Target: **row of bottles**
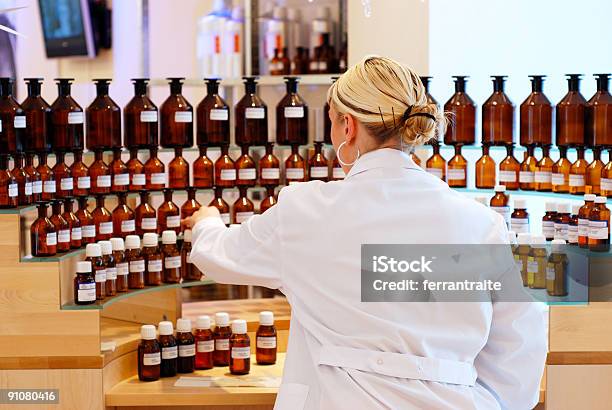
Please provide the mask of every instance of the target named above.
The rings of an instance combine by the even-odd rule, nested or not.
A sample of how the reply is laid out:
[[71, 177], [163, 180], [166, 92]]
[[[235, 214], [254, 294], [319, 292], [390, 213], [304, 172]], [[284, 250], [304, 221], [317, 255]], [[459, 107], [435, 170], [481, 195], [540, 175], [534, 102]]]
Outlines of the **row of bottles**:
[[[155, 325], [145, 325], [141, 326], [141, 341], [138, 348], [138, 375], [140, 381], [154, 381], [162, 377], [172, 377], [179, 373], [191, 373], [195, 371], [229, 366], [230, 373], [236, 375], [247, 375], [250, 371], [251, 347], [246, 321], [239, 319], [230, 322], [229, 315], [225, 312], [217, 312], [215, 316], [215, 326], [212, 330], [210, 316], [199, 316], [196, 321], [195, 332], [192, 332], [192, 322], [188, 319], [182, 318], [177, 320], [177, 327], [175, 336], [172, 321], [163, 321], [158, 324], [159, 335], [157, 339]], [[272, 365], [276, 363], [277, 355], [277, 333], [274, 323], [274, 312], [264, 311], [260, 313], [260, 322], [256, 334], [256, 361], [258, 365]]]
[[345, 72], [347, 68], [346, 63], [346, 48], [342, 48], [339, 54], [336, 54], [334, 47], [329, 44], [329, 35], [323, 33], [322, 40], [322, 44], [314, 49], [313, 55], [310, 55], [309, 50], [303, 47], [297, 47], [293, 59], [289, 58], [288, 50], [286, 47], [281, 49], [275, 48], [273, 56], [269, 62], [269, 69], [270, 75], [291, 75], [318, 74], [333, 74]]

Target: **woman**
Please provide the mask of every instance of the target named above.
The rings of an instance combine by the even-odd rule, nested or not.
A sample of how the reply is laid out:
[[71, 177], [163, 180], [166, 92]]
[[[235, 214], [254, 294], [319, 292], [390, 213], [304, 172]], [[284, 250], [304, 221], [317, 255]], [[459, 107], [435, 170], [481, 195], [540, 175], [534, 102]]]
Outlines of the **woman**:
[[344, 181], [325, 183], [316, 181], [283, 187], [277, 205], [237, 227], [225, 228], [216, 208], [203, 208], [185, 223], [193, 228], [192, 261], [213, 279], [223, 283], [263, 286], [283, 291], [292, 308], [291, 326], [283, 380], [276, 402], [276, 409], [336, 409], [531, 408], [536, 404], [546, 351], [545, 330], [541, 310], [529, 303], [360, 303], [360, 245], [375, 243], [480, 244], [507, 243], [507, 232], [501, 216], [451, 190], [446, 184], [418, 167], [401, 149], [419, 145], [432, 138], [445, 118], [436, 106], [426, 105], [425, 90], [418, 77], [408, 68], [386, 58], [370, 57], [346, 72], [328, 91], [333, 145], [347, 175]]

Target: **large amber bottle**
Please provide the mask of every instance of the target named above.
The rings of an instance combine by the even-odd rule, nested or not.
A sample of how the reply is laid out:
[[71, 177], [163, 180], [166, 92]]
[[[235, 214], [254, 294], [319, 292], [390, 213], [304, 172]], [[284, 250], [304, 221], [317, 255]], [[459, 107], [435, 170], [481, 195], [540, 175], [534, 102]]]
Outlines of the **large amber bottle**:
[[520, 142], [522, 146], [548, 146], [552, 144], [552, 106], [549, 100], [543, 92], [543, 81], [546, 76], [542, 75], [531, 75], [532, 91], [520, 107]]
[[132, 80], [134, 84], [134, 96], [124, 108], [124, 124], [125, 146], [129, 149], [140, 149], [157, 147], [159, 143], [158, 116], [158, 108], [147, 95], [147, 88], [148, 78], [138, 78]]
[[71, 84], [75, 79], [61, 78], [56, 80], [58, 84], [58, 97], [51, 106], [51, 111], [52, 125], [51, 129], [52, 141], [52, 148], [56, 151], [60, 151], [69, 152], [77, 150], [83, 150], [84, 146], [84, 115], [83, 110], [70, 94], [71, 90]]
[[170, 86], [170, 95], [161, 106], [160, 110], [161, 114], [160, 129], [160, 145], [165, 148], [183, 147], [186, 148], [193, 146], [193, 107], [185, 98], [182, 94], [182, 85], [184, 78], [168, 78]]
[[197, 107], [197, 143], [199, 147], [212, 146], [217, 146], [230, 143], [230, 111], [229, 107], [219, 94], [219, 84], [220, 80], [209, 78], [205, 79], [207, 90], [207, 94]]
[[24, 111], [13, 96], [13, 80], [9, 78], [4, 77], [0, 79], [0, 154], [14, 154], [19, 152], [23, 152], [23, 145], [25, 137], [26, 125], [26, 116]]
[[298, 77], [285, 77], [287, 93], [278, 104], [276, 108], [276, 119], [277, 143], [281, 145], [306, 145], [308, 140], [308, 107], [304, 99], [297, 93]]
[[26, 117], [26, 125], [24, 138], [23, 142], [25, 151], [29, 153], [51, 152], [51, 137], [50, 133], [51, 119], [51, 106], [41, 97], [41, 91], [42, 79], [38, 78], [26, 78], [28, 96], [21, 104]]
[[595, 74], [597, 81], [597, 91], [588, 102], [587, 109], [587, 122], [586, 126], [587, 140], [587, 144], [592, 147], [612, 147], [612, 96], [608, 90], [609, 80], [609, 74]]
[[108, 150], [121, 148], [121, 111], [118, 105], [109, 97], [109, 89], [110, 79], [95, 79], [97, 95], [93, 102], [88, 106], [86, 111], [87, 127], [87, 138], [86, 145], [89, 150]]
[[494, 188], [496, 181], [496, 164], [492, 157], [489, 154], [489, 145], [483, 145], [483, 153], [481, 157], [476, 164], [476, 183], [475, 181], [476, 188], [485, 189], [490, 189]]
[[244, 77], [245, 85], [245, 94], [241, 100], [235, 105], [235, 143], [240, 146], [245, 145], [252, 146], [250, 145], [262, 146], [266, 144], [268, 140], [268, 125], [267, 106], [257, 94], [257, 84], [256, 77]]
[[465, 91], [466, 76], [454, 76], [455, 80], [455, 92], [452, 97], [448, 100], [444, 106], [444, 111], [449, 113], [452, 117], [451, 122], [446, 130], [444, 138], [444, 143], [448, 145], [470, 145], [475, 143], [476, 111], [476, 106], [473, 100], [469, 97]]
[[568, 92], [556, 106], [556, 144], [560, 147], [571, 147], [584, 146], [585, 142], [585, 119], [587, 102], [579, 90], [580, 74], [568, 74]]
[[506, 76], [492, 76], [493, 80], [494, 90], [492, 94], [482, 106], [482, 145], [508, 145], [513, 144], [514, 110], [514, 106], [510, 99], [504, 92], [504, 83]]

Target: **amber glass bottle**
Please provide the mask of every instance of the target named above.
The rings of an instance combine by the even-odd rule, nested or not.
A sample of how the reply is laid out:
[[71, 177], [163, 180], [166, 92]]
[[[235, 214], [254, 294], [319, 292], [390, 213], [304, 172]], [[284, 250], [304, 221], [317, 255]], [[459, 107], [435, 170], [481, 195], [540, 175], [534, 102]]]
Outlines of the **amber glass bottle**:
[[144, 234], [143, 239], [143, 248], [141, 253], [145, 262], [145, 286], [158, 286], [162, 284], [163, 260], [163, 256], [158, 247], [158, 234], [149, 232]]
[[53, 200], [52, 203], [52, 216], [48, 219], [54, 224], [57, 235], [57, 252], [66, 252], [70, 251], [71, 247], [71, 237], [70, 232], [71, 232], [69, 223], [63, 218], [62, 213], [62, 202], [59, 200]]
[[110, 169], [103, 160], [103, 151], [95, 151], [95, 159], [89, 168], [89, 174], [91, 183], [90, 194], [95, 195], [106, 194], [110, 193], [111, 181]]
[[83, 110], [70, 95], [71, 85], [73, 79], [62, 78], [56, 80], [58, 84], [58, 97], [51, 106], [51, 123], [52, 147], [55, 152], [68, 151], [83, 150], [84, 136], [84, 115]]
[[158, 233], [161, 234], [167, 230], [173, 230], [176, 234], [180, 233], [180, 210], [172, 200], [173, 191], [170, 189], [164, 189], [164, 201], [158, 209]]
[[138, 376], [140, 381], [154, 381], [159, 380], [160, 376], [161, 354], [161, 347], [156, 338], [156, 333], [155, 326], [151, 325], [143, 325], [141, 328], [141, 341], [138, 347]]
[[329, 164], [327, 159], [322, 151], [323, 142], [319, 141], [314, 141], [314, 153], [310, 159], [308, 164], [309, 168], [309, 180], [320, 180], [326, 183], [329, 179]]
[[569, 178], [570, 170], [572, 165], [570, 161], [566, 158], [567, 152], [567, 148], [563, 146], [559, 146], [560, 159], [553, 165], [552, 176], [552, 186], [553, 192], [558, 193], [565, 193], [569, 192]]
[[285, 170], [286, 184], [289, 185], [293, 183], [302, 182], [306, 182], [306, 163], [303, 158], [299, 153], [299, 145], [291, 145], [291, 152], [290, 156], [286, 159], [285, 164]]
[[277, 355], [277, 333], [274, 324], [274, 317], [273, 312], [269, 311], [260, 312], [259, 326], [256, 332], [256, 360], [258, 365], [270, 365], [276, 363]]
[[500, 162], [499, 167], [499, 183], [504, 186], [509, 190], [519, 190], [519, 184], [520, 164], [515, 158], [513, 152], [514, 148], [510, 145], [506, 146], [507, 156]]
[[130, 176], [129, 171], [127, 165], [123, 161], [121, 157], [121, 148], [114, 148], [113, 151], [113, 159], [109, 165], [110, 171], [112, 177], [111, 186], [111, 192], [116, 193], [127, 192], [129, 186], [130, 180]]
[[115, 265], [117, 269], [117, 278], [116, 282], [117, 292], [125, 292], [128, 290], [128, 286], [129, 264], [126, 258], [125, 253], [125, 244], [123, 239], [119, 238], [111, 238], [111, 241], [113, 253], [113, 257], [115, 261]]
[[207, 147], [199, 147], [199, 151], [200, 155], [193, 163], [193, 186], [196, 188], [202, 188], [200, 189], [210, 188], [213, 186], [214, 178], [214, 165], [211, 160], [207, 156]]
[[121, 140], [121, 111], [118, 105], [109, 97], [109, 89], [110, 79], [94, 79], [97, 94], [96, 97], [88, 107], [86, 111], [87, 127], [87, 148], [92, 151], [100, 150], [105, 151], [113, 149], [120, 149], [122, 145]]
[[232, 219], [233, 223], [240, 224], [244, 222], [252, 216], [254, 215], [254, 205], [252, 201], [247, 197], [247, 191], [246, 187], [239, 187], [239, 197], [233, 205], [232, 211], [233, 217]]
[[548, 253], [546, 247], [546, 239], [541, 235], [535, 235], [531, 237], [531, 248], [528, 259], [527, 270], [527, 280], [529, 288], [536, 289], [546, 289], [546, 269], [548, 262]]
[[597, 91], [588, 102], [587, 109], [587, 114], [586, 135], [587, 145], [593, 147], [612, 147], [612, 96], [608, 90], [609, 80], [609, 74], [595, 74], [597, 81]]
[[572, 211], [569, 224], [568, 231], [568, 236], [567, 243], [571, 245], [578, 245], [579, 241], [579, 218], [578, 216], [581, 205], [572, 205]]
[[40, 257], [56, 255], [57, 249], [57, 232], [54, 225], [47, 216], [47, 206], [44, 202], [37, 205], [38, 209], [38, 217], [32, 224], [30, 228], [31, 240], [31, 250], [32, 256]]
[[282, 64], [280, 61], [279, 53], [279, 49], [275, 48], [273, 53], [273, 57], [269, 60], [269, 74], [272, 76], [282, 75]]
[[262, 186], [276, 186], [280, 185], [280, 162], [273, 152], [273, 142], [267, 142], [265, 153], [259, 161], [259, 184]]
[[96, 226], [95, 221], [92, 214], [88, 211], [88, 197], [84, 196], [78, 198], [79, 208], [75, 214], [79, 220], [81, 226], [82, 238], [82, 244], [84, 245], [96, 242]]
[[[264, 146], [268, 140], [268, 127], [267, 106], [257, 94], [257, 84], [256, 77], [244, 77], [245, 85], [245, 95], [235, 106], [236, 123], [235, 128], [235, 140], [237, 145], [242, 146]], [[229, 144], [229, 135], [227, 141]]]
[[140, 238], [135, 235], [128, 235], [125, 240], [126, 256], [126, 260], [129, 264], [128, 285], [128, 289], [143, 289], [145, 285], [144, 275], [145, 277], [145, 263], [140, 248]]
[[229, 340], [232, 333], [229, 323], [229, 315], [224, 312], [215, 313], [215, 327], [213, 331], [213, 336], [215, 343], [215, 349], [213, 353], [213, 358], [214, 366], [228, 366], [230, 362], [230, 344]]
[[473, 100], [469, 97], [465, 91], [466, 76], [454, 76], [455, 82], [455, 92], [452, 97], [448, 100], [444, 106], [444, 111], [449, 112], [453, 119], [446, 130], [444, 138], [444, 143], [448, 145], [470, 145], [475, 143], [476, 111], [476, 106]]
[[554, 239], [555, 231], [555, 223], [557, 215], [557, 204], [554, 202], [545, 202], [545, 214], [542, 219], [542, 233], [545, 237], [547, 241], [551, 241]]
[[440, 145], [438, 141], [434, 139], [431, 144], [433, 151], [432, 155], [426, 162], [426, 171], [431, 174], [441, 179], [441, 180], [445, 180], [446, 176], [446, 161], [440, 153]]
[[261, 201], [260, 206], [260, 213], [263, 213], [270, 208], [275, 205], [278, 201], [274, 192], [274, 188], [273, 186], [269, 186], [267, 187], [266, 188], [266, 197]]
[[592, 149], [593, 155], [593, 160], [588, 166], [586, 172], [586, 185], [589, 186], [592, 194], [600, 195], [601, 191], [601, 176], [604, 164], [601, 160], [601, 149], [597, 147]]
[[568, 294], [567, 287], [567, 275], [568, 263], [569, 261], [566, 252], [566, 245], [564, 240], [556, 240], [552, 242], [551, 253], [548, 260], [546, 272], [546, 287], [548, 295], [553, 296], [565, 296]]
[[214, 197], [208, 206], [212, 206], [216, 207], [219, 211], [221, 216], [222, 221], [227, 225], [231, 224], [230, 223], [230, 209], [229, 205], [222, 197], [222, 188], [216, 187], [214, 191]]
[[0, 122], [2, 125], [0, 128], [0, 154], [14, 154], [18, 152], [23, 152], [23, 145], [25, 136], [26, 124], [26, 116], [24, 111], [13, 96], [13, 80], [9, 78], [3, 77], [0, 80]]
[[214, 165], [215, 171], [215, 177], [214, 181], [216, 186], [225, 188], [234, 186], [236, 181], [236, 171], [234, 162], [231, 158], [228, 153], [228, 145], [221, 146], [221, 156], [216, 160]]
[[577, 160], [571, 165], [569, 177], [569, 190], [570, 194], [574, 194], [581, 195], [585, 194], [586, 172], [587, 172], [588, 162], [584, 158], [584, 147], [577, 147]]
[[289, 58], [288, 49], [287, 47], [283, 48], [279, 51], [279, 64], [278, 66], [280, 71], [280, 75], [289, 75], [291, 72], [291, 62]]
[[96, 300], [101, 300], [105, 298], [106, 294], [106, 273], [104, 263], [102, 257], [101, 246], [98, 244], [88, 244], [86, 247], [86, 259], [84, 260], [91, 262], [93, 272], [95, 277], [96, 289]]
[[532, 91], [520, 107], [520, 142], [522, 146], [548, 146], [552, 144], [552, 106], [550, 102], [543, 92], [543, 81], [546, 76], [542, 75], [531, 75]]
[[38, 202], [42, 200], [42, 193], [43, 187], [40, 175], [36, 168], [33, 164], [34, 154], [26, 154], [25, 166], [24, 169], [27, 174], [30, 181], [32, 185], [32, 193], [31, 202], [33, 203]]
[[314, 48], [314, 52], [312, 56], [309, 60], [309, 65], [308, 74], [320, 74], [319, 67], [319, 63], [321, 59], [321, 52], [322, 50], [320, 46]]
[[601, 195], [609, 198], [612, 197], [612, 149], [610, 149], [608, 154], [610, 159], [607, 165], [602, 169], [601, 176], [600, 185]]
[[163, 163], [157, 156], [158, 151], [156, 147], [150, 149], [150, 155], [149, 159], [145, 162], [144, 167], [146, 182], [145, 188], [148, 190], [160, 190], [165, 188], [167, 179], [165, 171], [165, 167]]
[[178, 352], [177, 369], [178, 373], [192, 373], [195, 368], [195, 358], [196, 354], [195, 339], [191, 331], [191, 321], [188, 319], [181, 319], [177, 319], [177, 329], [176, 340], [178, 348]]
[[528, 146], [525, 154], [524, 159], [520, 166], [519, 181], [519, 186], [521, 190], [531, 191], [535, 189], [536, 185], [535, 180], [535, 173], [537, 169], [537, 160], [534, 155], [535, 146]]
[[594, 206], [594, 202], [597, 196], [593, 194], [586, 194], [584, 197], [584, 205], [579, 209], [578, 216], [578, 243], [581, 248], [588, 248], [589, 221], [590, 217], [590, 211]]
[[193, 108], [190, 103], [186, 100], [182, 94], [182, 86], [183, 78], [168, 78], [170, 86], [170, 95], [161, 106], [160, 141], [160, 145], [166, 148], [183, 147], [187, 148], [193, 146]]
[[231, 350], [229, 367], [231, 374], [240, 375], [244, 375], [250, 373], [250, 339], [247, 333], [247, 325], [245, 320], [234, 320], [232, 323], [232, 334], [230, 338], [230, 350]]
[[105, 197], [101, 195], [96, 197], [96, 207], [92, 213], [96, 228], [96, 241], [105, 240], [109, 240], [113, 233], [113, 228], [112, 215], [105, 206]]
[[257, 178], [257, 172], [255, 162], [249, 154], [249, 149], [247, 145], [243, 145], [241, 149], [241, 155], [235, 163], [235, 166], [237, 174], [236, 185], [239, 186], [255, 186]]
[[587, 102], [579, 90], [580, 74], [568, 74], [568, 92], [556, 106], [556, 144], [560, 147], [572, 147], [583, 146], [585, 143], [585, 117]]
[[196, 323], [195, 341], [196, 345], [195, 368], [201, 370], [209, 369], [213, 368], [213, 362], [214, 342], [212, 330], [210, 329], [211, 325], [209, 316], [198, 316]]
[[116, 263], [112, 253], [112, 243], [109, 241], [100, 241], [99, 244], [101, 248], [102, 254], [102, 258], [104, 263], [106, 276], [105, 289], [105, 296], [115, 296], [117, 293], [117, 272]]
[[88, 195], [91, 187], [91, 179], [89, 175], [89, 171], [88, 167], [84, 164], [82, 160], [82, 156], [83, 152], [79, 150], [74, 152], [74, 159], [73, 163], [70, 168], [70, 173], [72, 177], [73, 181], [73, 195], [79, 197]]
[[82, 231], [80, 222], [78, 218], [73, 211], [73, 198], [67, 198], [63, 200], [64, 206], [64, 213], [62, 213], [62, 217], [68, 222], [70, 231], [70, 236], [71, 240], [70, 243], [72, 249], [77, 249], [81, 247], [83, 243], [82, 240]]
[[0, 208], [15, 208], [18, 204], [18, 185], [14, 177], [8, 170], [8, 156], [0, 153]]
[[157, 223], [156, 210], [149, 204], [149, 193], [146, 191], [140, 191], [140, 203], [134, 211], [135, 215], [136, 235], [141, 236], [145, 233], [157, 233]]
[[181, 207], [181, 218], [184, 219], [194, 214], [202, 205], [197, 201], [196, 196], [196, 189], [191, 187], [187, 189], [187, 199]]
[[62, 152], [58, 152], [56, 155], [56, 163], [53, 168], [53, 172], [56, 183], [56, 198], [62, 198], [71, 197], [73, 194], [73, 179], [70, 168], [65, 164], [65, 154]]
[[230, 145], [230, 110], [228, 104], [218, 95], [220, 79], [205, 79], [207, 90], [207, 94], [197, 107], [197, 143], [199, 147], [210, 146]]
[[74, 302], [78, 305], [87, 305], [95, 303], [96, 299], [95, 284], [95, 278], [92, 271], [91, 262], [87, 261], [80, 261], [76, 263], [76, 274], [74, 280]]
[[192, 232], [189, 228], [184, 231], [183, 243], [181, 247], [181, 276], [184, 281], [198, 281], [202, 279], [202, 272], [193, 264], [191, 260], [192, 238]]
[[461, 145], [455, 145], [455, 155], [448, 161], [447, 166], [447, 171], [446, 180], [449, 187], [467, 187], [467, 161], [461, 153]]
[[489, 204], [491, 209], [499, 213], [504, 219], [509, 229], [510, 227], [510, 220], [511, 212], [509, 204], [510, 197], [505, 193], [506, 189], [505, 186], [499, 185], [494, 188], [495, 195], [491, 199]]
[[177, 245], [177, 235], [175, 231], [171, 230], [167, 230], [162, 232], [162, 244], [161, 251], [164, 259], [163, 280], [164, 283], [179, 283], [181, 279], [181, 255]]
[[17, 185], [18, 191], [18, 195], [17, 199], [18, 205], [27, 205], [32, 203], [32, 183], [29, 176], [24, 167], [23, 162], [24, 155], [22, 153], [18, 153], [13, 156], [14, 160], [14, 164], [11, 173]]
[[[305, 51], [304, 47], [296, 47], [296, 51], [290, 67], [291, 69], [291, 74], [294, 75], [307, 74], [308, 70], [307, 69], [308, 62], [305, 56]], [[306, 68], [306, 70], [303, 69]]]
[[526, 207], [526, 201], [522, 199], [514, 199], [514, 210], [511, 215], [511, 223], [510, 230], [516, 234], [523, 233], [530, 233], [529, 222], [529, 214]]
[[127, 235], [134, 234], [135, 232], [135, 213], [126, 205], [126, 193], [120, 193], [118, 196], [118, 203], [112, 214], [114, 235], [125, 239]]
[[493, 93], [482, 106], [482, 141], [483, 145], [513, 145], [514, 106], [508, 97], [504, 92], [504, 83], [506, 76], [493, 76], [493, 81], [494, 89]]
[[417, 166], [421, 167], [421, 160], [418, 156], [414, 151], [411, 151], [409, 155], [412, 160]]
[[51, 108], [47, 102], [41, 97], [41, 87], [42, 79], [38, 78], [24, 78], [27, 85], [28, 95], [21, 105], [26, 117], [26, 127], [23, 141], [25, 151], [30, 153], [51, 152]]
[[176, 189], [184, 189], [188, 187], [190, 183], [189, 168], [189, 164], [182, 155], [183, 148], [178, 147], [174, 149], [175, 153], [174, 159], [169, 163], [168, 168], [168, 184], [169, 188]]
[[476, 164], [476, 188], [485, 189], [490, 189], [494, 188], [496, 180], [496, 165], [494, 160], [489, 154], [489, 146], [483, 144], [483, 154]]
[[557, 213], [555, 221], [555, 232], [554, 239], [562, 239], [567, 241], [568, 237], [569, 223], [571, 218], [570, 211], [571, 211], [569, 203], [557, 203]]
[[[56, 183], [52, 169], [48, 166], [47, 161], [47, 153], [39, 153], [39, 162], [37, 170], [40, 175], [41, 180], [43, 184], [42, 201], [50, 201], [54, 199], [56, 195]], [[4, 167], [0, 167], [0, 169], [4, 169]]]
[[279, 145], [306, 145], [308, 141], [308, 106], [301, 96], [297, 93], [298, 77], [285, 77], [287, 94], [281, 99], [276, 108], [276, 127], [277, 133], [276, 140]]
[[126, 165], [128, 170], [130, 183], [129, 184], [129, 191], [133, 192], [141, 190], [145, 188], [146, 180], [144, 165], [138, 158], [138, 151], [135, 147], [130, 150], [130, 158]]
[[542, 147], [542, 158], [537, 164], [535, 174], [535, 189], [538, 191], [543, 191], [547, 192], [552, 190], [552, 172], [554, 164], [553, 160], [550, 157], [550, 146], [546, 145]]
[[166, 321], [159, 322], [159, 341], [161, 348], [161, 369], [160, 371], [161, 377], [171, 377], [176, 375], [177, 371], [177, 367], [178, 351], [176, 341], [173, 335], [173, 327], [172, 322]]
[[611, 215], [610, 211], [606, 206], [606, 198], [599, 196], [595, 198], [595, 203], [589, 214], [589, 227], [588, 242], [589, 250], [600, 252], [608, 252], [610, 249], [610, 219]]
[[156, 105], [151, 101], [147, 95], [147, 84], [150, 79], [144, 78], [132, 79], [134, 85], [135, 95], [124, 108], [124, 124], [125, 146], [129, 149], [148, 148], [157, 147], [159, 143], [158, 130], [158, 110]]

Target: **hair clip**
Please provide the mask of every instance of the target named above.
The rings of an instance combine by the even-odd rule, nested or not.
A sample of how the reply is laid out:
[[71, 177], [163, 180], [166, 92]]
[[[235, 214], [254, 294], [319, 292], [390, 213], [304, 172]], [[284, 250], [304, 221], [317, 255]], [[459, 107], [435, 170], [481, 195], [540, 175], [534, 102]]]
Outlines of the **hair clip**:
[[392, 107], [393, 123], [395, 129], [397, 127], [395, 117], [394, 108], [392, 105]]
[[383, 125], [385, 128], [386, 129], [387, 129], [383, 114], [380, 106], [378, 106], [379, 111]]
[[433, 115], [429, 113], [419, 113], [411, 114], [411, 113], [413, 106], [409, 105], [402, 117], [404, 121], [408, 121], [407, 120], [412, 117], [421, 116], [426, 117], [434, 121], [436, 121], [436, 117]]

